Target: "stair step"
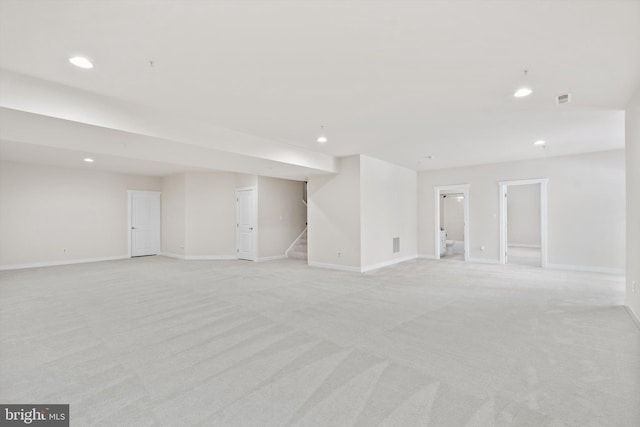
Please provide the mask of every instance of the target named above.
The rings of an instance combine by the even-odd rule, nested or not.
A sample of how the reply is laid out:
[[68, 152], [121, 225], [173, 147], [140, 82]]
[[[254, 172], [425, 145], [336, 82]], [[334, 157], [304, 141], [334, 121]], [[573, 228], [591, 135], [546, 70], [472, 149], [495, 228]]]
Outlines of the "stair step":
[[305, 231], [299, 238], [295, 243], [287, 255], [288, 258], [297, 259], [307, 260], [307, 232]]
[[306, 252], [298, 251], [290, 251], [288, 254], [288, 258], [295, 259], [299, 259], [306, 260], [307, 258], [307, 254]]

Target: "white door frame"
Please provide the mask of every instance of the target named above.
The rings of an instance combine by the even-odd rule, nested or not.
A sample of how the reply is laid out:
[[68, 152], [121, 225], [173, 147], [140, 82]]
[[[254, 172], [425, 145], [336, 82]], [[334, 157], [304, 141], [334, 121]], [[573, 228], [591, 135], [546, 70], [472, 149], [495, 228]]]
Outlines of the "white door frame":
[[547, 233], [548, 223], [547, 200], [548, 188], [547, 190], [548, 178], [538, 178], [536, 179], [530, 179], [506, 181], [499, 181], [500, 197], [500, 264], [506, 264], [507, 260], [506, 254], [507, 248], [507, 203], [505, 203], [509, 186], [540, 184], [540, 221], [541, 261], [541, 267], [546, 268], [548, 264], [548, 250]]
[[470, 257], [470, 244], [469, 221], [469, 184], [459, 184], [455, 185], [448, 185], [434, 186], [435, 218], [434, 238], [435, 258], [440, 260], [440, 207], [441, 195], [442, 191], [459, 190], [464, 194], [464, 261], [468, 261]]
[[[253, 222], [254, 224], [252, 232], [253, 240], [253, 252], [252, 261], [257, 261], [258, 243], [258, 186], [249, 186], [247, 187], [240, 187], [235, 189], [236, 203], [236, 223], [237, 225], [239, 220], [238, 215], [238, 194], [239, 192], [252, 190], [254, 195], [254, 203]], [[238, 230], [236, 227], [236, 258], [239, 259], [238, 254]]]
[[[157, 194], [161, 196], [161, 192], [157, 191], [130, 190], [127, 190], [127, 197], [128, 201], [127, 212], [127, 257], [132, 259], [132, 251], [131, 246], [132, 242], [131, 235], [132, 226], [131, 222], [132, 210], [132, 197], [134, 193]], [[160, 221], [159, 228], [160, 226], [159, 247], [160, 245], [159, 252], [160, 254], [162, 251], [162, 205], [160, 205]]]

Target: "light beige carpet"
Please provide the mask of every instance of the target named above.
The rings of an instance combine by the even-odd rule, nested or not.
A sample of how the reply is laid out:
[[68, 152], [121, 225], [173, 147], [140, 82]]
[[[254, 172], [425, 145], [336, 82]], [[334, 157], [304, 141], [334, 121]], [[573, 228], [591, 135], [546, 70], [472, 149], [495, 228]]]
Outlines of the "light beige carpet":
[[0, 400], [4, 403], [70, 403], [72, 426], [108, 425], [229, 426], [640, 426], [640, 333], [623, 307], [623, 279], [613, 276], [546, 270], [531, 267], [470, 264], [457, 261], [413, 261], [363, 275], [310, 268], [300, 261], [286, 260], [259, 264], [239, 261], [181, 261], [159, 257], [17, 271], [0, 272]]

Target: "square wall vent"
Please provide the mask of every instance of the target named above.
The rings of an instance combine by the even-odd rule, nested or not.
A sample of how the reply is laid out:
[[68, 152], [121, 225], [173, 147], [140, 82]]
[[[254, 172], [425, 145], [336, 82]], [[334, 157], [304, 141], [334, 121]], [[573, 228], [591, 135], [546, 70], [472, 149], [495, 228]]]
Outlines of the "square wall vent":
[[558, 105], [569, 103], [571, 100], [571, 94], [563, 94], [558, 96], [557, 96], [556, 100]]
[[400, 252], [400, 238], [398, 237], [394, 237], [393, 240], [393, 253], [397, 253]]

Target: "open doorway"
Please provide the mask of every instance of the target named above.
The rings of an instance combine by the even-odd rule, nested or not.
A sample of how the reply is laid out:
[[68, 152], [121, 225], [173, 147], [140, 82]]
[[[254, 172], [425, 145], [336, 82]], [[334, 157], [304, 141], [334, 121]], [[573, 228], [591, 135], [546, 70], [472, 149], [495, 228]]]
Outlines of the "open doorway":
[[436, 259], [447, 259], [468, 261], [469, 257], [470, 240], [469, 235], [469, 184], [458, 184], [460, 185], [434, 186], [435, 208], [435, 255]]
[[547, 261], [546, 237], [547, 221], [547, 179], [534, 179], [530, 180], [508, 181], [500, 182], [500, 210], [501, 214], [500, 235], [500, 252], [502, 264], [513, 264], [546, 267]]

